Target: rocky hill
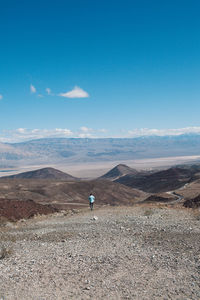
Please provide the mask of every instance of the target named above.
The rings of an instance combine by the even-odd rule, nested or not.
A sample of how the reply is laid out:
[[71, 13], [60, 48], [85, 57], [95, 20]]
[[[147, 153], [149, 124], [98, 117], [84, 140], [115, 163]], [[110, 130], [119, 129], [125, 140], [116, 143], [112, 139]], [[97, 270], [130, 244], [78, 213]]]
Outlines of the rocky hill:
[[88, 206], [88, 197], [91, 192], [95, 195], [96, 198], [95, 205], [103, 205], [107, 204], [114, 205], [131, 205], [146, 198], [147, 194], [141, 191], [113, 182], [106, 180], [75, 181], [68, 181], [49, 179], [33, 179], [11, 178], [2, 178], [0, 181], [0, 198], [12, 200], [13, 199], [26, 200], [30, 199], [41, 204], [51, 204], [55, 207], [60, 208], [67, 208]]
[[169, 195], [166, 195], [165, 197], [158, 195], [160, 194], [156, 195], [157, 194], [153, 195], [152, 195], [147, 198], [142, 202], [145, 203], [169, 203], [170, 201], [174, 201], [174, 197], [169, 197]]
[[199, 208], [200, 206], [200, 193], [198, 196], [192, 199], [188, 199], [184, 202], [184, 206], [190, 208]]
[[29, 200], [16, 200], [0, 199], [0, 219], [5, 219], [9, 220], [14, 221], [21, 219], [27, 219], [32, 217], [35, 215], [40, 214], [44, 215], [57, 212], [58, 211], [56, 208], [49, 205], [43, 205], [33, 202], [35, 201]]
[[123, 176], [128, 175], [137, 175], [138, 173], [138, 171], [123, 164], [120, 164], [118, 165], [112, 169], [102, 176], [100, 178], [104, 179], [115, 180]]
[[152, 193], [156, 193], [169, 191], [177, 189], [194, 180], [196, 180], [199, 176], [199, 171], [196, 171], [196, 169], [187, 167], [187, 168], [174, 167], [169, 169], [147, 174], [126, 175], [114, 181], [133, 188], [139, 189], [146, 192]]
[[[56, 180], [73, 181], [78, 179], [68, 174], [56, 169], [48, 167], [49, 168], [44, 168], [32, 171], [24, 172], [19, 174], [3, 177], [2, 178], [13, 178], [24, 179], [52, 179]], [[1, 181], [1, 177], [0, 179]]]

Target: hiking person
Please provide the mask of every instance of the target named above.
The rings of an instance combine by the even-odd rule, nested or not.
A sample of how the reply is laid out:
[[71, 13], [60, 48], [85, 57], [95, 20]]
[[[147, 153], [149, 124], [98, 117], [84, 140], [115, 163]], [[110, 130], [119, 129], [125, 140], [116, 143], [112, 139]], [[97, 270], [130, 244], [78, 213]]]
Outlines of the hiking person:
[[95, 197], [94, 196], [91, 192], [89, 198], [89, 203], [91, 211], [93, 210], [93, 206], [95, 199]]

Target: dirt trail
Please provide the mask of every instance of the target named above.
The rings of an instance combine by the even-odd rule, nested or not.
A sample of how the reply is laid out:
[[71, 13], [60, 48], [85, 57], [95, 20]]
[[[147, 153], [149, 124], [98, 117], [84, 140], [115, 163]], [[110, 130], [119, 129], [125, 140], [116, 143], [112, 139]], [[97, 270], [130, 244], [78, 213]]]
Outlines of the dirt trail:
[[9, 224], [5, 227], [0, 227], [0, 244], [12, 250], [8, 257], [0, 260], [0, 299], [9, 300], [20, 299], [49, 300], [68, 299], [200, 299], [200, 246], [199, 242], [200, 232], [200, 213], [193, 214], [193, 210], [134, 206], [136, 207], [105, 207], [91, 212], [87, 209], [83, 212], [71, 215], [59, 214], [47, 217], [39, 217], [23, 222], [19, 222], [15, 225]]
[[174, 191], [170, 191], [166, 193], [172, 195], [173, 195], [175, 199], [174, 201], [170, 201], [170, 204], [176, 203], [174, 204], [181, 202], [183, 202], [184, 198], [183, 196]]

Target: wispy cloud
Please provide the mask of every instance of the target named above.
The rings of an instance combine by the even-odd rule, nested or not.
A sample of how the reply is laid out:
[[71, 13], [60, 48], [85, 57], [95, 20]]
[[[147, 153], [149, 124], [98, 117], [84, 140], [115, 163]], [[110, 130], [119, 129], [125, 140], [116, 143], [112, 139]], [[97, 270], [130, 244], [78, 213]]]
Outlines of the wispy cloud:
[[108, 131], [108, 130], [103, 128], [98, 130], [100, 131], [98, 132], [103, 133], [107, 133]]
[[0, 100], [4, 99], [3, 98], [3, 95], [1, 93], [0, 95]]
[[48, 95], [52, 95], [51, 89], [50, 88], [46, 88], [46, 91]]
[[92, 131], [94, 130], [85, 126], [81, 126], [83, 127], [80, 127], [80, 130], [85, 133], [87, 133]]
[[79, 133], [77, 137], [82, 138], [95, 138], [95, 136], [90, 133]]
[[34, 87], [31, 83], [30, 88], [30, 92], [32, 93], [36, 93], [36, 90], [35, 85]]
[[119, 138], [131, 138], [147, 136], [176, 136], [184, 134], [200, 134], [200, 127], [190, 127], [175, 129], [150, 129], [148, 128], [134, 129], [130, 131], [123, 131], [117, 133], [117, 134], [109, 132], [105, 129], [104, 130], [100, 129], [94, 129], [83, 126], [77, 130], [73, 131], [67, 128], [42, 129], [35, 128], [35, 129], [20, 128], [13, 130], [5, 130], [0, 133], [0, 142], [20, 142], [34, 139], [47, 138], [60, 138], [58, 137], [67, 138], [71, 137], [76, 138]]
[[37, 128], [33, 129], [22, 128], [18, 128], [14, 130], [5, 130], [2, 132], [0, 132], [0, 142], [21, 142], [35, 139], [48, 138], [67, 138], [71, 137], [76, 138], [96, 138], [99, 136], [95, 134], [98, 133], [98, 130], [96, 131], [90, 128], [88, 128], [84, 126], [83, 126], [77, 130], [73, 132], [71, 129], [67, 128], [42, 129]]
[[69, 98], [88, 98], [89, 96], [89, 94], [85, 91], [79, 87], [77, 86], [75, 86], [74, 89], [65, 93], [60, 93], [59, 96]]
[[24, 128], [18, 128], [17, 130], [16, 128], [16, 133], [23, 134], [27, 133], [26, 132], [26, 129]]
[[65, 136], [71, 136], [73, 134], [71, 130], [69, 129], [56, 128], [54, 131], [54, 134], [58, 135], [61, 134]]
[[73, 133], [70, 129], [65, 128], [45, 129], [36, 129], [19, 128], [14, 130], [3, 131], [0, 135], [0, 142], [20, 142], [35, 139], [46, 138], [65, 137], [70, 137], [74, 134]]
[[147, 128], [135, 129], [128, 131], [128, 135], [132, 137], [147, 136], [153, 136], [151, 135], [160, 136], [165, 136], [169, 135], [176, 136], [184, 134], [188, 134], [195, 133], [199, 134], [200, 132], [200, 127], [184, 127], [186, 128], [170, 129], [151, 129]]
[[108, 135], [108, 130], [106, 129], [95, 129], [85, 126], [81, 126], [78, 130], [74, 132], [74, 137], [77, 138], [102, 138], [106, 137], [107, 139]]
[[80, 129], [77, 134], [77, 137], [82, 138], [93, 138], [97, 136], [94, 136], [95, 130], [94, 130], [91, 128], [85, 127], [87, 126], [83, 126], [81, 127], [80, 128]]

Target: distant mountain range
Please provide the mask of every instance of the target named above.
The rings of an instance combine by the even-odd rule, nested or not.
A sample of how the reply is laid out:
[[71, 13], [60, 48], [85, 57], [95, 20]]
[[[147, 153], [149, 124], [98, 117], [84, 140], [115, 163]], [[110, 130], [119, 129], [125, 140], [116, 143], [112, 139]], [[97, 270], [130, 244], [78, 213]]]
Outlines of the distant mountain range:
[[200, 155], [200, 135], [188, 134], [189, 135], [171, 136], [160, 137], [156, 136], [133, 138], [104, 138], [100, 139], [60, 138], [54, 138], [34, 140], [20, 143], [7, 144], [0, 143], [0, 168], [12, 166], [14, 167], [28, 165], [42, 164], [71, 163], [100, 162], [141, 159], [142, 158], [152, 158], [176, 156], [181, 156]]

